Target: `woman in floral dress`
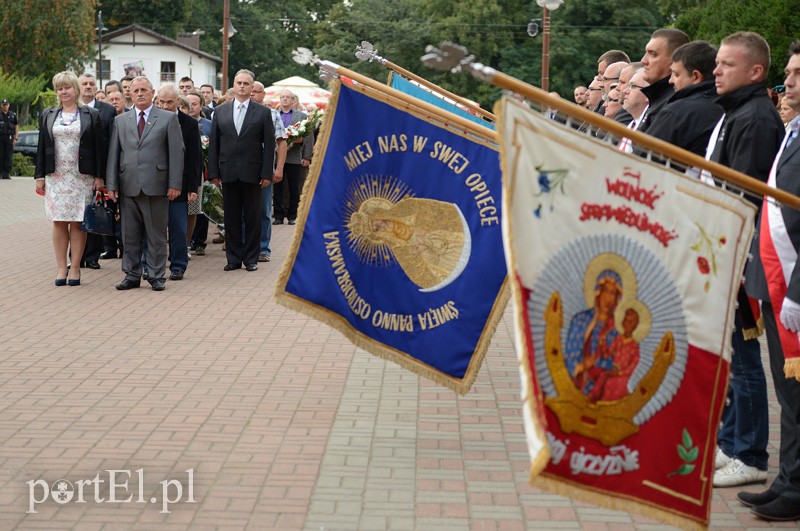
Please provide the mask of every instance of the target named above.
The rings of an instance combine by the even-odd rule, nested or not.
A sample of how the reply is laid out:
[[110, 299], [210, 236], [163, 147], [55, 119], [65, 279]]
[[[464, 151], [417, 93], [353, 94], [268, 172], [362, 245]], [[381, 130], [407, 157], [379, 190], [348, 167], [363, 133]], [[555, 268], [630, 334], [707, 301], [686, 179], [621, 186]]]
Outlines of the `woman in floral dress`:
[[[80, 264], [86, 241], [86, 233], [79, 228], [84, 216], [85, 206], [92, 201], [93, 191], [103, 189], [107, 153], [106, 142], [98, 111], [83, 104], [79, 97], [80, 92], [78, 78], [73, 72], [60, 72], [53, 77], [53, 87], [57, 94], [58, 104], [45, 110], [40, 117], [35, 177], [37, 193], [44, 195], [45, 211], [48, 220], [53, 222], [52, 236], [57, 267], [55, 286], [80, 286]], [[68, 272], [67, 261], [68, 248], [71, 259], [71, 266]]]

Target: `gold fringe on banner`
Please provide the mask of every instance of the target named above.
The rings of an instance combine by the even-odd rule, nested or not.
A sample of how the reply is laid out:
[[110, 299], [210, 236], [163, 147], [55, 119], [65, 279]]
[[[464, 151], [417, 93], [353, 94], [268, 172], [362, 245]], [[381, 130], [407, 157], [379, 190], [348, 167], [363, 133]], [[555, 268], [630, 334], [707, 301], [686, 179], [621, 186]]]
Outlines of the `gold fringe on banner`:
[[[628, 512], [634, 512], [683, 529], [702, 530], [708, 528], [702, 522], [682, 515], [659, 506], [641, 503], [631, 499], [618, 498], [614, 499], [605, 496], [601, 506], [611, 509]], [[569, 498], [597, 505], [597, 497], [606, 493], [601, 489], [594, 489], [596, 493], [584, 485], [569, 485], [563, 477], [558, 480], [552, 479], [545, 474], [536, 476], [531, 474], [530, 481], [532, 485], [554, 493], [569, 497]]]

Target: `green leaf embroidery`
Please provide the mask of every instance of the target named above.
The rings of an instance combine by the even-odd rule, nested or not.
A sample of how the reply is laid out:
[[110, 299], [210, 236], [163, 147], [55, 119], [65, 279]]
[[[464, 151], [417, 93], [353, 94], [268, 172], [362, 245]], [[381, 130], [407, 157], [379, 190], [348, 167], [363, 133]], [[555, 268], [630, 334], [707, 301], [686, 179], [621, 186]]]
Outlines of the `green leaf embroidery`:
[[682, 432], [682, 444], [676, 445], [678, 454], [683, 462], [684, 463], [666, 477], [671, 477], [677, 475], [685, 476], [693, 472], [695, 468], [695, 465], [691, 463], [699, 457], [699, 448], [693, 445], [693, 441], [691, 436], [685, 427]]

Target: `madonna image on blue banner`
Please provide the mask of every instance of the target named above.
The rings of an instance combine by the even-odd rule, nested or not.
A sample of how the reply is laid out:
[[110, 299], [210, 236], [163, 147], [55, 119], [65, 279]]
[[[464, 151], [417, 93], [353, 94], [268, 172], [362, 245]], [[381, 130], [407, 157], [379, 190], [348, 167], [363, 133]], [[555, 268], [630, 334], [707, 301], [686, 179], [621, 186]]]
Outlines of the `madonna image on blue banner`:
[[466, 393], [473, 383], [508, 298], [501, 225], [502, 185], [498, 150], [490, 140], [452, 130], [414, 110], [395, 106], [381, 93], [343, 84], [336, 86], [314, 154], [314, 160], [303, 193], [296, 233], [277, 283], [276, 299], [284, 305], [335, 327], [358, 346], [461, 393]]

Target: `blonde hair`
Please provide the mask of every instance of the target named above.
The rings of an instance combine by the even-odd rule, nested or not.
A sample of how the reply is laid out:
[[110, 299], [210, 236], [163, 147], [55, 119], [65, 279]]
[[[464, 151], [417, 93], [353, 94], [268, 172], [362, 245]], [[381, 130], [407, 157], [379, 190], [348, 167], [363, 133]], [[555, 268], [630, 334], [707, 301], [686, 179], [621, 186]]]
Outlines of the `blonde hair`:
[[[184, 95], [178, 95], [179, 104], [178, 107], [185, 107], [187, 111], [187, 115], [190, 108], [190, 104], [188, 98]], [[202, 101], [202, 97], [201, 95], [201, 99]]]
[[[80, 97], [81, 92], [78, 78], [76, 74], [70, 71], [63, 71], [54, 75], [52, 81], [53, 89], [57, 91], [58, 88], [65, 85], [67, 86], [71, 86], [75, 91], [77, 106], [80, 108], [85, 106]], [[60, 99], [58, 100], [58, 107], [62, 107]]]

